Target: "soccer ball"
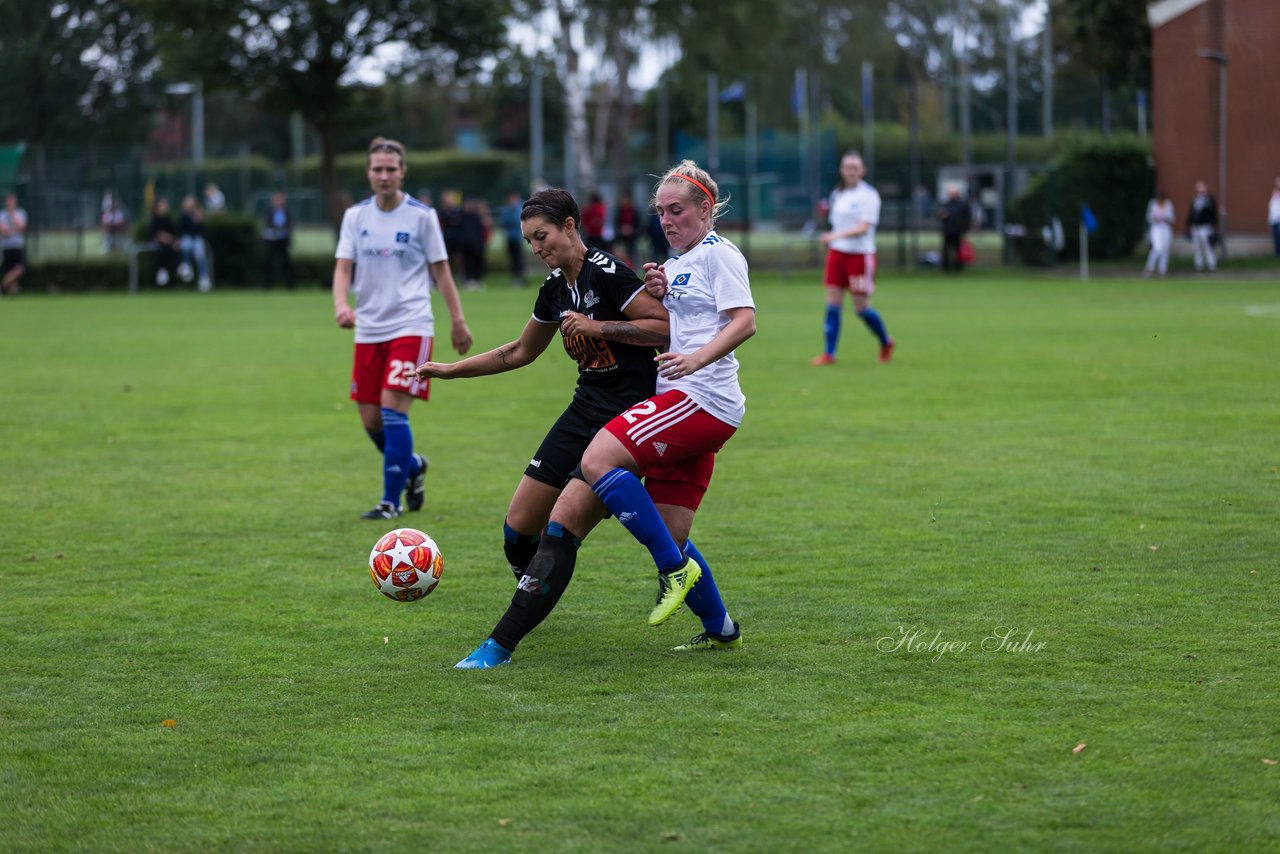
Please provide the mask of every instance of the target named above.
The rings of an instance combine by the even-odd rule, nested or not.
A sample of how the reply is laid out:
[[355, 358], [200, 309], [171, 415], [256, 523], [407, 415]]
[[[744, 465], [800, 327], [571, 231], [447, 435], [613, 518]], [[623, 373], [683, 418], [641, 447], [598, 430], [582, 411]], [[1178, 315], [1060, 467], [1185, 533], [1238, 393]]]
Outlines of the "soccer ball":
[[422, 531], [410, 528], [401, 528], [389, 532], [380, 538], [370, 553], [369, 572], [375, 587], [384, 595], [397, 601], [414, 601], [429, 595], [438, 584], [443, 570], [443, 560], [439, 548], [432, 538]]

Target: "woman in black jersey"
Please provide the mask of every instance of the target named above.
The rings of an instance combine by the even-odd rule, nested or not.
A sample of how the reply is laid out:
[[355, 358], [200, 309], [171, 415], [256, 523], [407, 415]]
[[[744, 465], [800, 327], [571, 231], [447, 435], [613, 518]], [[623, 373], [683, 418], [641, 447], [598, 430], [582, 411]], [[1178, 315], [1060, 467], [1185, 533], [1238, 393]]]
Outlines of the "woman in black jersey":
[[525, 239], [551, 271], [538, 292], [532, 315], [515, 341], [454, 363], [427, 362], [417, 368], [418, 377], [448, 379], [484, 376], [516, 370], [537, 360], [560, 332], [566, 353], [578, 363], [578, 382], [571, 402], [546, 435], [515, 490], [504, 523], [504, 551], [515, 577], [520, 580], [537, 550], [538, 541], [558, 496], [577, 470], [582, 454], [599, 428], [624, 410], [655, 393], [655, 348], [667, 346], [668, 316], [660, 301], [647, 293], [642, 280], [622, 261], [607, 252], [587, 247], [581, 234], [579, 208], [571, 193], [552, 187], [534, 194], [522, 204], [521, 227]]

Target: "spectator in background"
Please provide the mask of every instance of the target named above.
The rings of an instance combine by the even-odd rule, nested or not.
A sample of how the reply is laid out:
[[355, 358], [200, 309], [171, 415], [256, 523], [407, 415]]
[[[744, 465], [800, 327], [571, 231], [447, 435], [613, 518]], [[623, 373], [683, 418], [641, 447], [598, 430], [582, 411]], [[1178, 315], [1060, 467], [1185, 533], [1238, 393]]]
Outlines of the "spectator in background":
[[4, 207], [0, 212], [0, 245], [4, 259], [0, 263], [0, 287], [5, 295], [17, 295], [20, 291], [20, 280], [26, 269], [25, 246], [28, 218], [25, 210], [18, 206], [17, 195], [11, 192], [6, 195]]
[[113, 254], [122, 250], [126, 241], [125, 234], [127, 226], [127, 217], [123, 206], [114, 191], [108, 190], [104, 195], [102, 204], [101, 223], [103, 230], [104, 249], [109, 254]]
[[185, 282], [190, 282], [194, 271], [198, 274], [198, 286], [200, 291], [205, 292], [211, 290], [211, 280], [209, 275], [203, 231], [204, 214], [195, 196], [190, 194], [182, 200], [182, 211], [178, 226], [179, 245], [183, 257], [178, 269], [180, 278]]
[[526, 285], [525, 268], [525, 248], [521, 225], [521, 218], [523, 204], [519, 191], [508, 191], [505, 204], [499, 209], [499, 225], [504, 233], [512, 287], [522, 287]]
[[487, 211], [482, 202], [474, 198], [469, 198], [464, 203], [462, 209], [460, 235], [463, 270], [463, 278], [462, 289], [467, 290], [478, 290], [482, 288], [485, 271], [486, 225], [485, 220]]
[[1216, 271], [1216, 256], [1214, 247], [1217, 242], [1218, 210], [1216, 200], [1208, 191], [1204, 181], [1197, 181], [1195, 185], [1195, 193], [1187, 218], [1187, 229], [1193, 244], [1195, 269], [1199, 272], [1206, 269], [1210, 272]]
[[615, 217], [615, 239], [620, 246], [623, 259], [628, 265], [635, 265], [637, 261], [641, 214], [636, 207], [630, 194], [625, 193], [620, 197]]
[[1146, 217], [1149, 227], [1150, 250], [1144, 271], [1145, 277], [1157, 273], [1162, 277], [1166, 275], [1173, 236], [1173, 226], [1176, 220], [1174, 206], [1163, 189], [1158, 188], [1153, 199], [1149, 201]]
[[582, 219], [583, 235], [589, 247], [608, 251], [607, 238], [605, 232], [607, 217], [607, 211], [603, 200], [599, 193], [592, 193], [586, 206], [582, 211]]
[[290, 247], [292, 232], [292, 219], [286, 205], [286, 198], [283, 192], [277, 191], [272, 194], [271, 205], [265, 216], [264, 230], [265, 256], [262, 289], [270, 289], [277, 260], [282, 267], [286, 287], [291, 290], [295, 287], [294, 275], [290, 255]]
[[177, 229], [170, 213], [168, 199], [161, 197], [154, 202], [148, 233], [148, 240], [155, 245], [156, 259], [155, 283], [159, 286], [167, 286], [172, 278], [177, 259], [177, 251], [178, 242]]
[[461, 278], [463, 274], [462, 232], [463, 220], [462, 196], [457, 190], [445, 190], [442, 194], [441, 204], [437, 212], [452, 275], [455, 280]]
[[205, 185], [204, 191], [205, 203], [204, 208], [205, 212], [210, 215], [226, 213], [226, 200], [224, 195], [216, 183], [211, 182]]
[[935, 204], [931, 194], [925, 185], [920, 184], [915, 187], [913, 192], [913, 196], [915, 203], [915, 209], [916, 223], [922, 225], [926, 223], [935, 210]]
[[1268, 220], [1272, 233], [1274, 248], [1274, 255], [1280, 258], [1280, 177], [1276, 177], [1274, 187], [1269, 201]]
[[942, 236], [941, 269], [945, 272], [960, 272], [965, 268], [959, 258], [961, 244], [965, 234], [971, 227], [971, 207], [968, 201], [963, 198], [961, 187], [955, 183], [947, 186], [947, 201], [939, 207], [937, 216], [940, 221]]

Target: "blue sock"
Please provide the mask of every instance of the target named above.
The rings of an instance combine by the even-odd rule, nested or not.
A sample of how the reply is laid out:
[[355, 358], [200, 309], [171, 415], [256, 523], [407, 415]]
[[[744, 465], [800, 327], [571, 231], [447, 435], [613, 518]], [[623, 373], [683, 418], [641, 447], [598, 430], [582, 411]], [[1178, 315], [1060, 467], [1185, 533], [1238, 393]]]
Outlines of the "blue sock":
[[889, 343], [889, 338], [883, 322], [879, 314], [873, 309], [869, 307], [857, 313], [858, 315], [879, 340], [882, 346]]
[[730, 636], [735, 630], [724, 605], [708, 563], [690, 540], [686, 542], [684, 551], [687, 556], [700, 566], [702, 573], [698, 580], [688, 593], [685, 602], [689, 608], [701, 621], [705, 631], [718, 636]]
[[413, 439], [408, 415], [384, 406], [381, 410], [385, 437], [384, 460], [384, 493], [383, 500], [399, 507], [401, 495], [405, 488], [409, 474], [413, 449]]
[[648, 548], [659, 571], [664, 572], [679, 568], [684, 563], [684, 555], [671, 537], [656, 508], [640, 480], [630, 471], [616, 467], [594, 483], [592, 488], [609, 510], [637, 540]]
[[829, 304], [826, 308], [825, 322], [824, 326], [826, 354], [834, 356], [837, 346], [841, 329], [842, 306]]
[[375, 445], [380, 453], [385, 451], [385, 430], [381, 429], [377, 431], [366, 431], [368, 436]]

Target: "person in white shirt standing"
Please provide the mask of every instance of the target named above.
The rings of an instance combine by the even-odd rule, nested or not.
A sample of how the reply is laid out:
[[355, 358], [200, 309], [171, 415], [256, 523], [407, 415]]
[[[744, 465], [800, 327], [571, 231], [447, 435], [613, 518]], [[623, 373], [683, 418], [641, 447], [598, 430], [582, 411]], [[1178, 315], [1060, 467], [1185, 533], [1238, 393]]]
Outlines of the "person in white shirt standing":
[[1162, 189], [1157, 189], [1155, 197], [1149, 201], [1146, 217], [1149, 227], [1149, 240], [1151, 245], [1143, 275], [1149, 276], [1157, 272], [1161, 276], [1166, 276], [1173, 236], [1173, 225], [1176, 221], [1174, 207], [1172, 201]]
[[825, 351], [811, 362], [815, 365], [834, 365], [840, 335], [844, 292], [849, 291], [857, 315], [876, 337], [880, 345], [879, 361], [889, 362], [895, 345], [878, 312], [868, 305], [875, 288], [876, 257], [875, 238], [881, 207], [880, 194], [862, 179], [867, 170], [859, 153], [851, 150], [842, 157], [839, 168], [840, 182], [829, 198], [829, 218], [832, 229], [819, 237], [828, 247], [824, 281], [826, 290]]
[[11, 192], [6, 195], [4, 206], [0, 211], [0, 243], [3, 249], [3, 261], [0, 265], [0, 287], [4, 295], [17, 295], [20, 291], [19, 282], [26, 269], [25, 242], [28, 221], [26, 212], [19, 206], [16, 194]]
[[[374, 195], [346, 210], [341, 224], [333, 282], [335, 317], [338, 327], [355, 329], [355, 348], [350, 397], [357, 402], [363, 427], [383, 455], [384, 498], [361, 518], [379, 520], [398, 518], [401, 512], [400, 496], [407, 488], [406, 505], [410, 511], [420, 510], [425, 500], [426, 457], [415, 453], [408, 414], [412, 400], [429, 398], [430, 381], [414, 374], [417, 365], [430, 360], [434, 336], [434, 320], [430, 292], [433, 280], [451, 314], [451, 343], [458, 354], [465, 354], [473, 343], [451, 273], [437, 215], [433, 209], [406, 195], [402, 189], [405, 174], [404, 149], [401, 144], [378, 136], [369, 145], [367, 176]], [[356, 297], [354, 309], [348, 300], [351, 291]]]
[[1268, 221], [1272, 232], [1275, 256], [1280, 258], [1280, 177], [1277, 177], [1269, 202]]

